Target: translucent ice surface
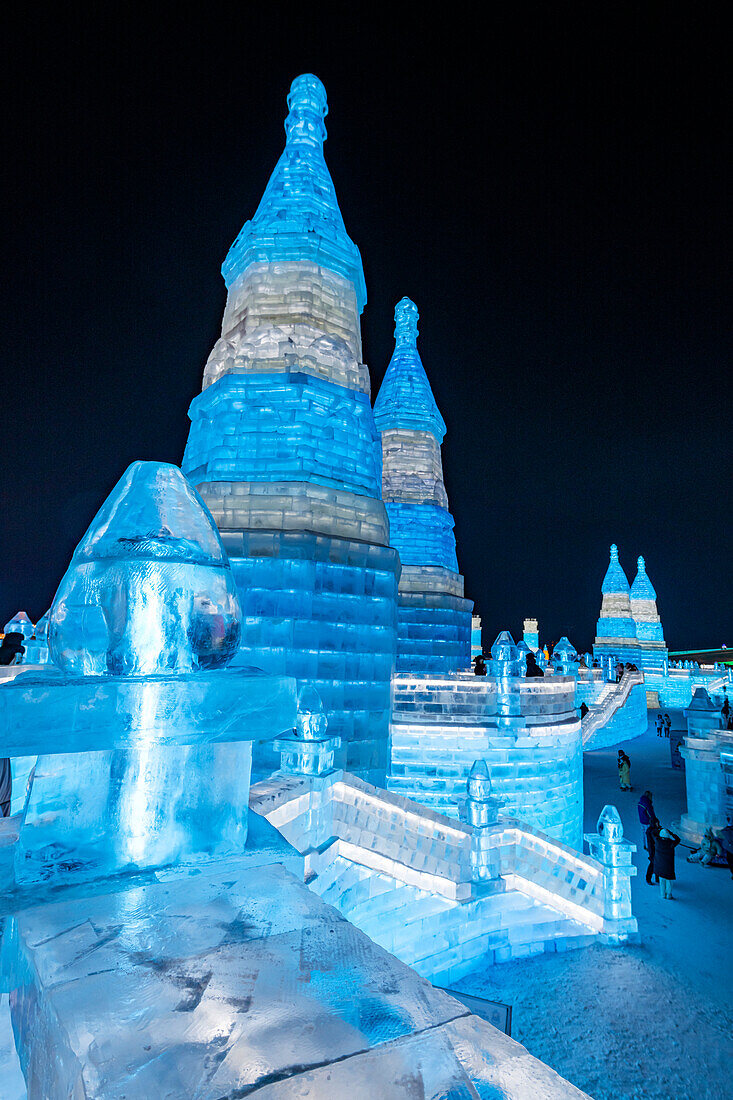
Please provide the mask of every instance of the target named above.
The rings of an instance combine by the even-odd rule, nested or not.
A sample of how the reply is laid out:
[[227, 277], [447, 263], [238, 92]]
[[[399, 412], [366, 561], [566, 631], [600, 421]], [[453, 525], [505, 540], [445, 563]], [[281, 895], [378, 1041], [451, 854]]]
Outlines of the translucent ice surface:
[[215, 668], [227, 663], [238, 648], [241, 615], [232, 573], [216, 527], [200, 497], [174, 465], [138, 461], [130, 466], [106, 501], [77, 548], [56, 595], [49, 617], [49, 646], [52, 658], [66, 673], [136, 675]]

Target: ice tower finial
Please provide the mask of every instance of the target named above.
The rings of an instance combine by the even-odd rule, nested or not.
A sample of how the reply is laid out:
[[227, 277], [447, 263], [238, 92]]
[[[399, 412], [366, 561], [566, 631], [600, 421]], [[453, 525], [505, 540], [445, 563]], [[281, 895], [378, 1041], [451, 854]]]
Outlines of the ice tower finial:
[[602, 593], [620, 593], [629, 594], [629, 585], [628, 580], [619, 561], [618, 548], [616, 544], [612, 544], [610, 548], [610, 562], [602, 586]]
[[314, 74], [302, 74], [293, 80], [287, 100], [289, 113], [284, 123], [288, 145], [303, 144], [321, 146], [325, 140], [327, 135], [324, 119], [328, 111], [326, 91], [321, 81]]
[[404, 297], [396, 304], [394, 316], [395, 322], [394, 334], [397, 347], [416, 347], [418, 332], [417, 323], [419, 315], [416, 305], [411, 299]]

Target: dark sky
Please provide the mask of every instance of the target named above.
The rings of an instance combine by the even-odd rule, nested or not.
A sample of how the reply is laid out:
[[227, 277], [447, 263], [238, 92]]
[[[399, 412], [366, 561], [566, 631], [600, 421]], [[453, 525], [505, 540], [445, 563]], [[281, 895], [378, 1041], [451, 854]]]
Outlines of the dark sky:
[[252, 215], [284, 142], [285, 97], [292, 77], [306, 70], [321, 76], [329, 95], [327, 158], [348, 230], [362, 251], [369, 299], [363, 318], [364, 347], [375, 394], [391, 354], [394, 304], [405, 293], [419, 304], [421, 355], [449, 430], [442, 454], [462, 570], [490, 642], [500, 628], [519, 632], [524, 615], [538, 615], [543, 637], [591, 644], [610, 543], [615, 540], [631, 580], [639, 552], [645, 554], [671, 649], [731, 643], [731, 246], [725, 157], [729, 139], [727, 38], [712, 9], [687, 8], [689, 22], [660, 5], [632, 14], [601, 4], [579, 22], [572, 6], [534, 5], [499, 18], [490, 6], [445, 6], [440, 17], [375, 22], [372, 5], [312, 6], [297, 18], [291, 5], [271, 5], [272, 18], [205, 5], [195, 22], [184, 22], [185, 7], [154, 6], [156, 21], [132, 23], [124, 6], [117, 22], [106, 12], [67, 4], [52, 23], [35, 16], [5, 43], [6, 221], [3, 288], [0, 621], [22, 606], [35, 619], [46, 610], [75, 545], [125, 466], [139, 458], [181, 462], [190, 401], [200, 388], [203, 365], [219, 330], [225, 292], [218, 267], [244, 221]]

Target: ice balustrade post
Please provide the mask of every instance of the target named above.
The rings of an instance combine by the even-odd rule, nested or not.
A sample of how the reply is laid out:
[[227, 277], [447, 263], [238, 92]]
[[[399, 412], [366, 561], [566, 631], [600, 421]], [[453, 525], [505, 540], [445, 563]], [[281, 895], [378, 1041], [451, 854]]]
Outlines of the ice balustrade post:
[[478, 887], [490, 887], [493, 892], [503, 888], [500, 871], [500, 852], [491, 844], [492, 834], [498, 824], [499, 811], [506, 801], [492, 794], [490, 774], [485, 759], [476, 759], [472, 767], [467, 782], [467, 797], [459, 801], [459, 817], [471, 828], [470, 870], [472, 882]]
[[512, 636], [508, 631], [501, 631], [491, 649], [490, 674], [496, 678], [497, 708], [497, 723], [499, 727], [515, 727], [522, 722], [521, 713], [521, 703], [518, 680], [526, 669], [526, 660], [521, 660]]
[[327, 737], [328, 722], [321, 699], [316, 689], [310, 685], [305, 685], [299, 691], [296, 724], [291, 737], [277, 739], [272, 746], [281, 756], [281, 772], [291, 775], [314, 776], [325, 776], [334, 771], [335, 752], [341, 745], [340, 737]]
[[575, 649], [572, 645], [567, 637], [563, 636], [553, 649], [552, 657], [555, 671], [562, 675], [576, 675], [578, 670], [579, 657]]
[[590, 855], [602, 865], [604, 873], [603, 928], [600, 938], [604, 943], [617, 944], [628, 941], [637, 931], [637, 923], [632, 914], [630, 878], [637, 873], [632, 861], [632, 853], [636, 851], [636, 845], [624, 838], [621, 818], [615, 806], [606, 804], [598, 820], [596, 833], [585, 835], [584, 839], [588, 843]]

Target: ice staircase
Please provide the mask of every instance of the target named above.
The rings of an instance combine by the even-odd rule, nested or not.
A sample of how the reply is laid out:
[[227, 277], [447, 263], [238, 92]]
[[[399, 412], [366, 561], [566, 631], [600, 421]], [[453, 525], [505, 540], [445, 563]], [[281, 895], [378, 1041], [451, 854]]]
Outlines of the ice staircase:
[[645, 679], [641, 671], [626, 671], [618, 684], [606, 684], [595, 701], [589, 707], [588, 712], [582, 720], [582, 738], [584, 750], [603, 748], [645, 734], [647, 727], [647, 713]]
[[471, 880], [470, 858], [472, 834], [470, 827], [387, 791], [369, 785], [347, 773], [336, 771], [322, 777], [276, 774], [251, 788], [250, 809], [266, 818], [304, 857], [305, 879], [310, 888], [377, 943], [438, 985], [454, 982], [483, 963], [584, 946], [605, 935], [606, 887], [605, 868], [597, 861], [514, 820], [504, 818], [491, 830], [489, 843], [495, 855], [499, 876], [496, 881], [477, 888]]

